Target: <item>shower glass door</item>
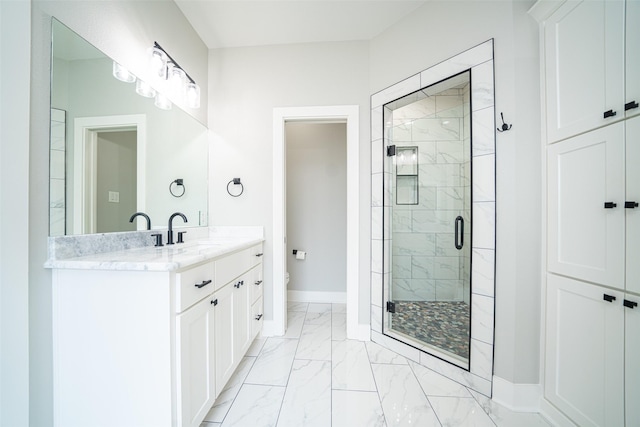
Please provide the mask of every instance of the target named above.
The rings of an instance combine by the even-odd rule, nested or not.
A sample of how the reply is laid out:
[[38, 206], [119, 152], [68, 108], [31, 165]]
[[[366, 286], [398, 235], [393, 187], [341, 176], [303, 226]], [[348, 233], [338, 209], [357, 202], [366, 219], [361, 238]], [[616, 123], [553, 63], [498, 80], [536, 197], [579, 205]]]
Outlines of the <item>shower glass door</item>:
[[385, 294], [386, 310], [383, 321], [383, 332], [406, 343], [469, 370], [471, 273], [471, 141], [470, 71], [464, 72], [385, 105], [384, 112], [386, 157], [385, 166], [385, 195], [391, 244], [389, 258], [390, 280]]

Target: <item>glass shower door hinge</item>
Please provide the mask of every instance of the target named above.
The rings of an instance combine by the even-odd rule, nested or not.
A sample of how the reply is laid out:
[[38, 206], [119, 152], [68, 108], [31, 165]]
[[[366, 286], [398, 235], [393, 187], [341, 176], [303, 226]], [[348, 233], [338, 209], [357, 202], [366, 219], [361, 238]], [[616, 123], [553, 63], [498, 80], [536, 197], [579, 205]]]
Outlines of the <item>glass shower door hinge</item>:
[[392, 146], [387, 146], [387, 155], [388, 157], [395, 156], [396, 154], [396, 146], [394, 145], [390, 145]]
[[396, 312], [395, 303], [391, 301], [387, 301], [386, 306], [386, 311], [390, 313], [394, 313]]

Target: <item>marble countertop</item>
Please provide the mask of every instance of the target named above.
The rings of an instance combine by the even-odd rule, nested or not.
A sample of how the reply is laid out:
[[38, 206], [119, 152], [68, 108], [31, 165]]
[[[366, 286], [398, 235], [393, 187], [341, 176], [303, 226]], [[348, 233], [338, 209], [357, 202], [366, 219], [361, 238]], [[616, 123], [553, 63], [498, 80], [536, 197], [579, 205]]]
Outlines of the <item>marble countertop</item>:
[[250, 237], [209, 237], [186, 242], [187, 243], [160, 247], [150, 246], [82, 256], [63, 259], [51, 259], [45, 264], [45, 268], [60, 269], [116, 270], [135, 271], [171, 271], [183, 269], [204, 261], [211, 260], [242, 249], [250, 247], [263, 242], [264, 238]]

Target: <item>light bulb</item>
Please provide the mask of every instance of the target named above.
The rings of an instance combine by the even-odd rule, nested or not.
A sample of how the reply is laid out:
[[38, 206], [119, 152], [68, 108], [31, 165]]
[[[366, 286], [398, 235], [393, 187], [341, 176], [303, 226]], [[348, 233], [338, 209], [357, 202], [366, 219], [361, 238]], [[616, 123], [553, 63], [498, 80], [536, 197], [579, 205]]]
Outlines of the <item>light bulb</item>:
[[172, 104], [170, 100], [165, 95], [161, 93], [157, 93], [155, 99], [155, 106], [163, 110], [169, 110], [172, 108]]
[[180, 102], [185, 94], [185, 85], [186, 75], [184, 71], [180, 68], [170, 64], [168, 74], [168, 84], [169, 92], [172, 96], [174, 100]]
[[190, 82], [187, 86], [186, 92], [187, 104], [188, 107], [196, 109], [200, 107], [200, 87], [194, 82]]
[[156, 92], [154, 88], [149, 85], [149, 84], [142, 80], [138, 79], [136, 83], [136, 92], [140, 95], [145, 97], [152, 98], [156, 95]]
[[124, 82], [131, 83], [135, 81], [137, 78], [124, 67], [117, 62], [113, 61], [113, 70], [112, 72], [114, 77], [119, 80]]
[[153, 47], [148, 50], [149, 60], [149, 65], [152, 75], [163, 79], [167, 79], [166, 71], [167, 63], [167, 59], [165, 53], [161, 50], [157, 48]]

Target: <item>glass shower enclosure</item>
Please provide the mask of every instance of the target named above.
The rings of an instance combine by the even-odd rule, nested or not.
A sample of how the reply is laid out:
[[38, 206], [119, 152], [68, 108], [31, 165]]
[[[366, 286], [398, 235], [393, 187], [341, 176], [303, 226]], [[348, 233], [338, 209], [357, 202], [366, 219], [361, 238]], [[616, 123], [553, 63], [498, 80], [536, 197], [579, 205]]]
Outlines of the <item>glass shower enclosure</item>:
[[385, 313], [383, 317], [383, 333], [463, 368], [469, 369], [470, 340], [471, 256], [471, 226], [472, 220], [470, 71], [466, 71], [384, 105], [385, 170], [389, 179], [385, 180], [386, 215], [390, 216], [385, 222], [391, 243], [387, 258], [391, 276], [385, 294]]

